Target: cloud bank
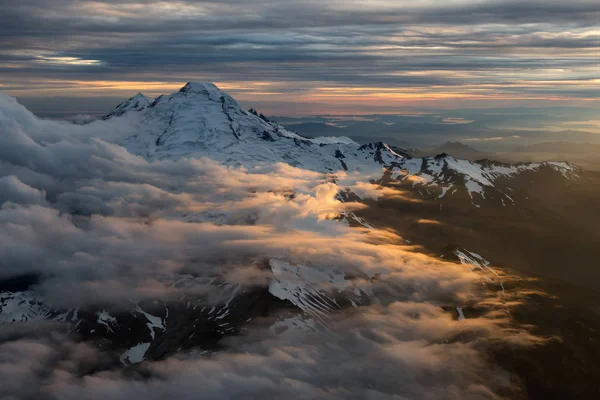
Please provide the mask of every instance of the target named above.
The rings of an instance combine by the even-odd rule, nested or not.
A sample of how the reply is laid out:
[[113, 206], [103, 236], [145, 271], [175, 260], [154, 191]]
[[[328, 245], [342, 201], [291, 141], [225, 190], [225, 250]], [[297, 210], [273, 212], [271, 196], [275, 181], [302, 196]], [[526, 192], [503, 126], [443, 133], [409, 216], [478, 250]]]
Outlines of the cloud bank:
[[5, 4], [0, 19], [0, 74], [4, 90], [18, 96], [129, 96], [142, 87], [150, 96], [170, 91], [187, 81], [214, 81], [242, 101], [251, 100], [270, 114], [333, 112], [388, 111], [429, 104], [435, 106], [478, 105], [482, 100], [491, 105], [562, 101], [564, 105], [586, 104], [599, 97], [597, 62], [600, 47], [598, 25], [600, 8], [594, 0], [579, 0], [566, 3], [553, 0], [537, 1], [493, 0], [469, 1], [357, 1], [353, 2], [277, 1], [124, 1], [29, 0]]
[[[31, 291], [57, 309], [101, 307], [112, 310], [124, 309], [143, 300], [177, 301], [184, 295], [202, 296], [208, 304], [218, 304], [221, 290], [215, 283], [195, 283], [182, 288], [173, 284], [180, 276], [211, 277], [248, 287], [268, 287], [274, 278], [270, 271], [256, 267], [262, 260], [279, 259], [319, 271], [336, 270], [371, 288], [377, 301], [372, 304], [332, 313], [316, 329], [275, 334], [269, 329], [278, 315], [254, 322], [247, 335], [229, 338], [223, 351], [209, 356], [191, 352], [132, 368], [115, 367], [110, 356], [93, 343], [83, 343], [56, 324], [23, 323], [6, 326], [0, 335], [0, 386], [5, 397], [26, 399], [183, 398], [373, 398], [476, 399], [513, 398], [520, 393], [507, 374], [487, 359], [490, 346], [534, 345], [540, 341], [512, 323], [505, 309], [520, 299], [483, 284], [483, 274], [458, 263], [441, 261], [405, 244], [395, 232], [352, 227], [339, 218], [365, 205], [341, 202], [336, 195], [348, 187], [368, 197], [399, 196], [338, 172], [336, 178], [283, 164], [263, 165], [246, 169], [226, 167], [206, 158], [147, 162], [111, 142], [136, 131], [136, 119], [119, 118], [80, 125], [38, 119], [11, 98], [0, 96], [0, 275], [0, 281], [32, 273], [40, 278]], [[477, 314], [458, 321], [455, 309], [460, 305], [479, 309]], [[316, 289], [334, 295], [336, 288], [324, 281]]]

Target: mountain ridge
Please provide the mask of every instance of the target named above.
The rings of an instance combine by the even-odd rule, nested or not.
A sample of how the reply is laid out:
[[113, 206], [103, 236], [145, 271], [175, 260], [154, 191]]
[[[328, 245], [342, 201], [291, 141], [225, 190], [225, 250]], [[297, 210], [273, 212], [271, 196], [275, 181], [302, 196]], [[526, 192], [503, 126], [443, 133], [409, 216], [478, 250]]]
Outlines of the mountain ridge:
[[[124, 140], [120, 143], [131, 152], [151, 160], [206, 156], [229, 165], [250, 167], [263, 163], [283, 162], [293, 166], [323, 173], [335, 173], [340, 170], [363, 175], [365, 180], [380, 179], [386, 170], [406, 187], [416, 190], [422, 197], [433, 196], [442, 199], [448, 194], [453, 195], [459, 191], [468, 195], [473, 206], [478, 207], [494, 196], [498, 203], [505, 206], [514, 203], [513, 196], [508, 194], [510, 180], [524, 173], [541, 170], [553, 171], [568, 179], [575, 179], [580, 171], [579, 167], [563, 162], [517, 163], [512, 164], [492, 162], [481, 153], [482, 159], [475, 161], [461, 160], [445, 153], [434, 156], [412, 157], [408, 151], [379, 142], [360, 145], [347, 137], [324, 137], [308, 138], [286, 128], [254, 110], [250, 111], [243, 109], [236, 100], [211, 83], [190, 83], [173, 94], [160, 96], [150, 103], [142, 96], [118, 106], [116, 111], [105, 117], [109, 119], [128, 114], [142, 114], [139, 133]], [[446, 147], [472, 149], [463, 144], [447, 143]]]
[[[133, 193], [147, 200], [149, 210], [163, 209], [165, 192], [180, 197], [180, 188], [171, 184], [171, 169], [179, 161], [185, 164], [193, 158], [207, 157], [227, 166], [238, 167], [250, 176], [258, 165], [281, 163], [316, 172], [319, 180], [334, 188], [332, 193], [320, 198], [307, 196], [317, 204], [331, 200], [342, 203], [363, 202], [367, 211], [380, 212], [379, 220], [362, 214], [360, 209], [339, 212], [321, 225], [359, 226], [356, 234], [372, 237], [392, 219], [393, 213], [408, 214], [407, 207], [428, 207], [433, 211], [418, 223], [422, 229], [439, 230], [441, 213], [458, 209], [476, 215], [479, 208], [517, 214], [530, 206], [519, 189], [536, 180], [568, 182], [579, 179], [580, 169], [567, 163], [529, 163], [505, 164], [487, 160], [472, 162], [444, 154], [419, 158], [381, 141], [359, 145], [348, 138], [307, 138], [285, 128], [254, 110], [245, 110], [230, 96], [214, 85], [189, 83], [177, 92], [152, 99], [140, 94], [121, 104], [93, 127], [99, 131], [127, 122], [126, 136], [110, 139], [139, 157], [131, 157], [133, 168], [139, 164], [170, 167], [159, 192], [150, 195], [146, 190]], [[249, 321], [267, 316], [279, 318], [270, 328], [277, 334], [286, 330], [299, 329], [316, 330], [330, 317], [343, 309], [378, 303], [379, 299], [371, 294], [377, 285], [377, 268], [370, 271], [337, 268], [334, 261], [315, 266], [277, 250], [273, 255], [260, 255], [261, 259], [251, 261], [266, 282], [256, 287], [229, 281], [218, 272], [204, 276], [190, 275], [184, 267], [168, 285], [168, 290], [189, 287], [215, 286], [216, 296], [209, 301], [191, 290], [174, 299], [128, 301], [122, 309], [112, 309], [102, 301], [76, 308], [52, 309], [43, 297], [45, 292], [36, 292], [35, 278], [28, 279], [31, 289], [18, 281], [11, 282], [14, 286], [0, 291], [0, 324], [48, 321], [59, 322], [83, 341], [94, 343], [112, 355], [114, 364], [128, 367], [146, 361], [159, 360], [182, 351], [218, 352], [225, 345], [220, 339], [244, 333]], [[208, 225], [212, 229], [225, 225], [253, 226], [258, 221], [255, 209], [243, 209], [244, 220], [219, 220], [221, 210], [206, 201], [209, 213], [202, 208], [179, 208], [184, 196], [178, 198], [165, 218], [181, 222], [197, 236], [195, 223]], [[474, 253], [464, 250], [447, 259], [453, 262], [458, 260], [468, 268], [494, 274], [488, 262]], [[470, 310], [459, 302], [451, 301], [449, 311], [460, 321], [471, 318]], [[73, 224], [104, 215], [97, 209], [84, 216], [77, 202], [72, 211]], [[75, 198], [88, 204], [98, 184], [91, 179]], [[291, 182], [291, 190], [279, 200], [285, 206], [306, 194]], [[201, 181], [205, 172], [187, 168], [181, 173], [189, 175], [191, 186]], [[143, 218], [139, 233], [155, 223], [144, 207], [136, 218]], [[136, 201], [134, 197], [116, 194], [113, 201], [124, 206]], [[219, 173], [207, 178], [220, 181], [235, 170], [223, 167]], [[110, 185], [120, 185], [118, 176], [109, 175], [106, 179]], [[503, 290], [502, 282], [491, 276], [495, 291]], [[254, 202], [254, 187], [247, 186], [243, 191]], [[310, 247], [314, 239], [327, 234], [317, 230], [311, 237]], [[175, 236], [174, 251], [179, 254], [182, 247]], [[202, 248], [206, 242], [194, 241], [190, 248]], [[391, 199], [398, 202], [385, 210], [385, 202]], [[111, 144], [120, 157], [126, 150]], [[328, 246], [339, 240], [334, 231]], [[288, 220], [290, 215], [282, 209], [281, 219]], [[398, 237], [397, 243], [410, 244], [409, 240]], [[35, 194], [46, 202], [44, 191]], [[88, 163], [87, 157], [75, 169]], [[468, 249], [480, 250], [466, 242]], [[310, 219], [305, 224], [321, 224]], [[282, 237], [276, 235], [277, 248]], [[87, 234], [83, 228], [76, 236]], [[203, 192], [216, 191], [210, 187]]]

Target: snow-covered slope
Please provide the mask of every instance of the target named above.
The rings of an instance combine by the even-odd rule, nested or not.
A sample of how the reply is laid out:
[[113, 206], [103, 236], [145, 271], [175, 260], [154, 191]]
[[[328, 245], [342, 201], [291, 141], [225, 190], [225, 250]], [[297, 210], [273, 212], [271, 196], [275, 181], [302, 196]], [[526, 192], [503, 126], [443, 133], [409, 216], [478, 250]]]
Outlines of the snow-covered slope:
[[32, 321], [43, 320], [55, 317], [54, 312], [41, 302], [36, 299], [28, 291], [20, 292], [11, 292], [5, 291], [0, 293], [0, 325], [5, 324]]
[[120, 116], [130, 111], [140, 111], [148, 107], [152, 103], [153, 99], [147, 97], [140, 93], [126, 101], [117, 106], [113, 111], [101, 118], [105, 120], [114, 117]]
[[347, 137], [335, 137], [307, 138], [286, 129], [275, 122], [270, 121], [254, 112], [243, 109], [234, 99], [211, 83], [188, 83], [179, 92], [158, 98], [145, 107], [145, 98], [138, 96], [123, 104], [104, 118], [112, 118], [128, 112], [138, 112], [143, 115], [138, 134], [125, 139], [122, 143], [129, 151], [149, 159], [177, 159], [183, 157], [197, 157], [206, 156], [229, 165], [251, 166], [260, 163], [284, 162], [294, 166], [320, 172], [333, 172], [345, 170], [380, 174], [383, 166], [389, 166], [403, 158], [400, 150], [395, 151], [383, 144], [360, 146]]
[[294, 265], [282, 260], [272, 259], [269, 263], [274, 278], [269, 287], [270, 293], [280, 299], [289, 301], [301, 310], [316, 320], [320, 320], [324, 317], [338, 310], [349, 303], [354, 307], [370, 303], [374, 300], [372, 291], [368, 285], [368, 280], [351, 280], [342, 272], [333, 268], [325, 271], [306, 265]]
[[406, 158], [400, 161], [398, 166], [403, 169], [402, 173], [394, 178], [415, 189], [424, 197], [440, 199], [457, 194], [467, 194], [472, 203], [478, 206], [486, 203], [485, 200], [495, 200], [504, 206], [516, 204], [514, 190], [510, 185], [522, 178], [550, 174], [558, 179], [569, 180], [577, 179], [582, 169], [566, 162], [552, 162], [507, 164], [486, 160], [474, 161], [462, 160], [443, 154], [434, 157], [414, 158]]

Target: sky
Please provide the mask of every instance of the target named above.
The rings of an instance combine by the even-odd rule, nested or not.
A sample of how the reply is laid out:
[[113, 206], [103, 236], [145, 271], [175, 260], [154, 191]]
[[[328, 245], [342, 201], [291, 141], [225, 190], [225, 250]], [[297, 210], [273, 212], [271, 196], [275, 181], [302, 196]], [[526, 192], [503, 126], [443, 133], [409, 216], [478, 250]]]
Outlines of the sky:
[[199, 1], [109, 0], [89, 1], [67, 0], [0, 0], [0, 89], [38, 111], [47, 108], [56, 112], [105, 112], [121, 100], [140, 92], [152, 96], [175, 91], [187, 81], [212, 81], [243, 103], [271, 115], [391, 113], [414, 108], [437, 108], [527, 106], [564, 106], [597, 107], [600, 96], [600, 3], [596, 0], [475, 0], [371, 1], [333, 0]]

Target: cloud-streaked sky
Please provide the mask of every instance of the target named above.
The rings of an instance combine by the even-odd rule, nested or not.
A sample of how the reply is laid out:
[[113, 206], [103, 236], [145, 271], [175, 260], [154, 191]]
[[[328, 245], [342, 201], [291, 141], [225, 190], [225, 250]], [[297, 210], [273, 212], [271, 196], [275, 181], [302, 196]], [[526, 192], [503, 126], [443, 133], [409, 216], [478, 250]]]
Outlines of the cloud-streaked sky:
[[257, 105], [268, 114], [291, 114], [385, 112], [417, 107], [493, 107], [509, 105], [569, 105], [595, 107], [600, 97], [600, 3], [596, 0], [501, 0], [345, 1], [285, 0], [248, 1], [238, 0], [202, 1], [105, 0], [91, 1], [64, 0], [0, 0], [0, 90], [19, 98], [128, 97], [140, 91], [152, 96], [175, 90], [187, 81], [212, 81], [244, 103]]

